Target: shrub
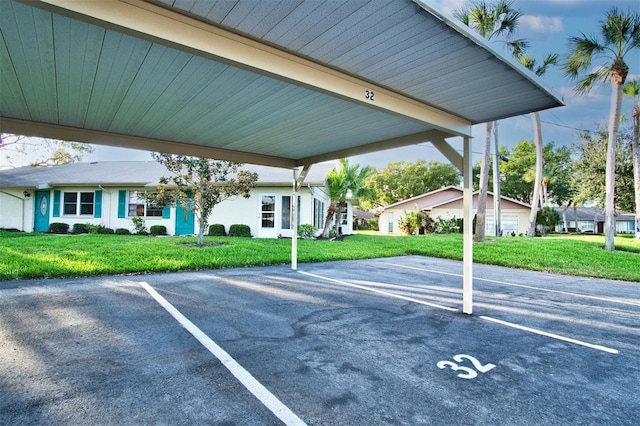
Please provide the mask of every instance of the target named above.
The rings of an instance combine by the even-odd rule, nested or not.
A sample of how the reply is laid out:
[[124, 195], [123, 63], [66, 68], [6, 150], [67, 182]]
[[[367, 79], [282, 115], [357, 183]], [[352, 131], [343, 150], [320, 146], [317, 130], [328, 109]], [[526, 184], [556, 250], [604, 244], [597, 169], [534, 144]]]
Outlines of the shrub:
[[423, 226], [424, 216], [423, 214], [418, 208], [416, 204], [413, 211], [411, 212], [404, 211], [404, 215], [398, 220], [398, 224], [401, 230], [407, 235], [418, 235], [419, 229]]
[[440, 216], [434, 221], [433, 228], [433, 232], [440, 234], [459, 233], [462, 228], [462, 220], [457, 218], [454, 216], [448, 218], [444, 218]]
[[251, 237], [251, 231], [249, 226], [248, 225], [238, 224], [234, 224], [230, 226], [229, 231], [229, 236], [234, 237]]
[[97, 234], [114, 234], [114, 230], [105, 226], [105, 225], [100, 224], [102, 225], [97, 225], [95, 230]]
[[55, 222], [50, 224], [49, 228], [49, 232], [51, 233], [58, 234], [64, 234], [68, 233], [69, 228], [69, 224], [64, 223]]
[[166, 226], [162, 225], [154, 225], [150, 227], [150, 234], [153, 235], [167, 235], [167, 231]]
[[88, 229], [89, 224], [77, 223], [75, 224], [74, 224], [71, 232], [74, 234], [84, 234], [89, 233], [89, 227]]
[[115, 230], [115, 234], [124, 235], [129, 235], [132, 233], [128, 230], [130, 229], [122, 228], [118, 228]]
[[300, 238], [305, 239], [314, 239], [317, 232], [317, 228], [310, 224], [303, 224], [298, 226], [298, 234]]
[[134, 227], [135, 233], [139, 235], [148, 235], [148, 233], [144, 219], [140, 217], [134, 217], [130, 220], [132, 220]]
[[208, 235], [211, 236], [227, 236], [225, 228], [226, 227], [222, 224], [211, 224], [209, 228]]
[[379, 229], [378, 219], [376, 218], [371, 218], [373, 219], [369, 219], [368, 223], [369, 229], [374, 231], [378, 231]]
[[338, 236], [339, 236], [339, 232], [333, 227], [329, 229], [329, 238], [334, 238]]

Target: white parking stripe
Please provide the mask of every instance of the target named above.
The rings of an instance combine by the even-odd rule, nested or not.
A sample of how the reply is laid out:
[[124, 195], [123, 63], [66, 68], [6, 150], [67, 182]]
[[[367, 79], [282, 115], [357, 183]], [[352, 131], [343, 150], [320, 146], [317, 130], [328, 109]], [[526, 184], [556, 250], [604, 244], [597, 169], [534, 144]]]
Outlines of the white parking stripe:
[[599, 345], [593, 344], [570, 338], [555, 334], [546, 332], [532, 328], [523, 326], [517, 324], [504, 321], [485, 316], [480, 316], [480, 318], [496, 323], [504, 325], [509, 327], [514, 328], [525, 331], [567, 342], [591, 348], [610, 353], [614, 354], [618, 354], [620, 352], [618, 350]]
[[301, 419], [279, 400], [265, 387], [260, 383], [246, 370], [239, 364], [225, 351], [212, 340], [157, 292], [146, 281], [139, 284], [211, 353], [218, 358], [223, 365], [260, 401], [283, 422], [287, 425], [307, 425]]
[[[640, 302], [636, 302], [588, 295], [562, 291], [530, 286], [508, 282], [474, 277], [474, 280], [489, 282], [510, 286], [536, 290], [547, 292], [560, 294], [583, 298], [629, 305], [636, 306], [640, 306]], [[408, 266], [386, 262], [384, 264], [391, 266], [420, 271], [435, 273], [443, 275], [456, 276], [461, 277], [464, 275], [435, 270]]]
[[450, 311], [455, 312], [459, 309], [444, 306], [440, 305], [409, 297], [403, 296], [389, 292], [384, 291], [370, 288], [368, 287], [350, 283], [348, 282], [330, 278], [306, 272], [302, 271], [297, 271], [300, 273], [309, 276], [344, 285], [372, 292], [377, 293], [396, 298], [409, 301], [416, 303], [433, 307]]

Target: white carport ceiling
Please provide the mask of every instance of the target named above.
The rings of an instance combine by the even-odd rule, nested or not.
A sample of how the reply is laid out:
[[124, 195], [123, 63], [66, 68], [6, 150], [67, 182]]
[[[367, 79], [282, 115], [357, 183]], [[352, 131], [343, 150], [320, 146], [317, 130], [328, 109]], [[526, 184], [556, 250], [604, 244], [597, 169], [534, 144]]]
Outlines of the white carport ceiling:
[[[289, 167], [392, 147], [431, 141], [441, 148], [445, 137], [470, 135], [470, 125], [558, 106], [562, 103], [541, 87], [532, 75], [498, 54], [464, 28], [440, 15], [420, 0], [351, 0], [347, 1], [161, 0], [154, 2], [138, 0], [80, 0], [4, 1], [0, 1], [0, 70], [0, 131], [169, 152], [178, 152], [283, 167]], [[375, 93], [373, 101], [364, 97], [367, 91]]]

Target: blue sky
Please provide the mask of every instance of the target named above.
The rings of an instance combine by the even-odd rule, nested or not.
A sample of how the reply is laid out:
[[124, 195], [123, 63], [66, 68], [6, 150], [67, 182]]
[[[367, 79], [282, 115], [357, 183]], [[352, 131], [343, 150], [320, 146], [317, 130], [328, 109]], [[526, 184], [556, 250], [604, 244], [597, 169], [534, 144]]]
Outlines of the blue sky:
[[[548, 53], [558, 53], [561, 58], [567, 54], [569, 37], [574, 36], [598, 34], [600, 22], [614, 5], [624, 11], [640, 12], [640, 0], [515, 0], [514, 6], [524, 12], [516, 37], [527, 39], [530, 43], [529, 53], [540, 62]], [[553, 141], [557, 145], [571, 145], [575, 142], [578, 129], [594, 130], [598, 124], [607, 125], [611, 91], [610, 86], [599, 86], [586, 95], [578, 95], [572, 90], [574, 83], [567, 79], [559, 68], [551, 68], [542, 79], [542, 84], [564, 101], [567, 106], [541, 112], [543, 138], [545, 143]], [[392, 161], [414, 161], [419, 159], [447, 162], [434, 147], [429, 143], [351, 158], [352, 163], [368, 164], [381, 169]], [[511, 147], [520, 141], [533, 139], [532, 121], [528, 115], [499, 121], [499, 145]], [[152, 160], [147, 152], [96, 146], [94, 153], [85, 157], [86, 161], [127, 160]], [[451, 14], [456, 10], [472, 2], [468, 0], [427, 0], [445, 13]], [[474, 162], [480, 160], [484, 134], [484, 124], [473, 128]], [[633, 56], [629, 56], [627, 62], [630, 68], [628, 79], [640, 79], [640, 50], [636, 49]], [[630, 119], [632, 104], [631, 98], [624, 98], [622, 110]], [[451, 139], [452, 146], [461, 151], [461, 138]], [[496, 44], [494, 49], [508, 56], [508, 52], [500, 44]], [[597, 61], [594, 66], [601, 64]]]

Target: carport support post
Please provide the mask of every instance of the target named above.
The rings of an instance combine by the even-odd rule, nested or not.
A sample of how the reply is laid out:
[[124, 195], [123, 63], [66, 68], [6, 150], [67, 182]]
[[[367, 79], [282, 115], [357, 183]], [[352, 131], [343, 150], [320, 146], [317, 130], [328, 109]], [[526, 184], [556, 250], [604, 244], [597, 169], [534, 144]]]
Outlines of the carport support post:
[[309, 170], [309, 166], [304, 166], [293, 169], [293, 191], [291, 203], [291, 233], [292, 237], [291, 252], [291, 269], [295, 271], [297, 268], [297, 244], [298, 232], [297, 234], [298, 225], [297, 221], [298, 215], [298, 192]]
[[473, 188], [472, 159], [470, 137], [464, 137], [463, 144], [463, 242], [463, 312], [466, 314], [472, 314], [472, 294], [473, 278], [472, 274], [473, 258]]

